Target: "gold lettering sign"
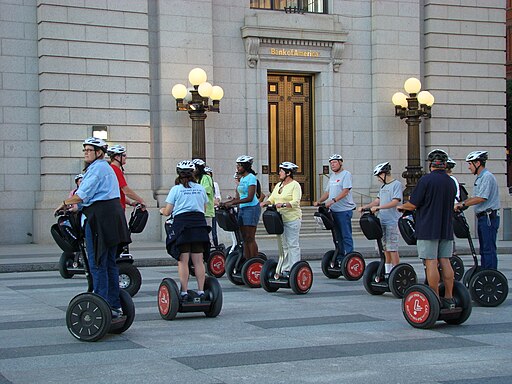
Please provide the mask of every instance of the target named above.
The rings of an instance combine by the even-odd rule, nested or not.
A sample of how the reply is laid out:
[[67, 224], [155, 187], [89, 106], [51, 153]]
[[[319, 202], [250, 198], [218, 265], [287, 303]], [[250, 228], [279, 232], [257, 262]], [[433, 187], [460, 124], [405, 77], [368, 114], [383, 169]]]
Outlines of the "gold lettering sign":
[[287, 56], [308, 57], [319, 57], [321, 52], [309, 50], [287, 49], [284, 49], [270, 48], [270, 53], [271, 55], [282, 56]]

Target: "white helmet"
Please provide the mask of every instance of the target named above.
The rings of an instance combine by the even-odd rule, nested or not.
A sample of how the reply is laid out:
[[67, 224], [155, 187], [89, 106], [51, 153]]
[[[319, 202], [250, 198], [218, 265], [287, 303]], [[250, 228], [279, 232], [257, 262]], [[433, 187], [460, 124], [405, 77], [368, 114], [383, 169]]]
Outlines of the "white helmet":
[[239, 179], [240, 177], [240, 176], [236, 171], [233, 176], [234, 179]]
[[85, 139], [83, 143], [83, 146], [90, 145], [97, 148], [101, 149], [104, 153], [107, 151], [107, 147], [108, 147], [106, 143], [103, 139], [92, 137], [88, 137], [90, 138]]
[[381, 173], [386, 173], [390, 171], [391, 169], [390, 163], [388, 162], [385, 162], [381, 163], [376, 166], [375, 167], [373, 171], [373, 175], [376, 176], [380, 174]]
[[123, 146], [118, 144], [108, 148], [107, 153], [109, 156], [113, 156], [120, 155], [126, 152], [126, 148]]
[[237, 158], [235, 162], [238, 163], [247, 163], [252, 164], [254, 158], [250, 156], [246, 155], [242, 155]]
[[84, 175], [80, 173], [80, 174], [75, 175], [74, 180], [75, 182], [84, 177]]
[[192, 172], [195, 170], [195, 166], [193, 162], [188, 160], [184, 160], [179, 162], [176, 167], [177, 172]]
[[449, 156], [446, 162], [446, 167], [447, 169], [451, 169], [455, 167], [456, 166], [456, 162], [450, 157]]
[[488, 157], [488, 151], [474, 151], [472, 152], [471, 152], [467, 155], [465, 160], [466, 162], [477, 161], [487, 161]]
[[437, 148], [429, 152], [427, 156], [427, 160], [430, 162], [438, 161], [439, 162], [445, 163], [448, 159], [448, 154], [444, 150]]
[[336, 160], [343, 161], [343, 159], [341, 155], [337, 154], [332, 154], [329, 158], [329, 162], [333, 160]]
[[198, 158], [192, 160], [192, 163], [196, 165], [203, 166], [206, 164], [202, 159]]
[[212, 168], [211, 168], [207, 166], [204, 168], [204, 169], [205, 172], [209, 173], [213, 173], [213, 172]]
[[295, 172], [298, 170], [298, 166], [295, 164], [291, 162], [282, 162], [279, 166], [279, 168], [293, 172]]

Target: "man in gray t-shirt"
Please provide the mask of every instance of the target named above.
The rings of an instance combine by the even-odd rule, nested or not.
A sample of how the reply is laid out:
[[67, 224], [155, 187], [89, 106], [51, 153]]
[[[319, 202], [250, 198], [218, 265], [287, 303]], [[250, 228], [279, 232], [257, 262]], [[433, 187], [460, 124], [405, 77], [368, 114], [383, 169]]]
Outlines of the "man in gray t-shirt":
[[400, 263], [398, 251], [399, 239], [398, 220], [401, 215], [396, 207], [402, 202], [403, 196], [403, 187], [401, 183], [392, 177], [391, 172], [391, 167], [389, 162], [379, 163], [374, 169], [373, 174], [383, 184], [378, 194], [378, 197], [370, 203], [358, 209], [361, 213], [364, 209], [370, 208], [372, 212], [379, 212], [379, 217], [383, 232], [383, 236], [382, 240], [384, 249], [385, 259], [385, 273], [389, 274], [394, 266]]
[[353, 248], [352, 227], [351, 223], [353, 212], [356, 206], [353, 200], [351, 191], [352, 187], [352, 176], [350, 172], [343, 169], [343, 160], [340, 154], [332, 154], [329, 159], [330, 168], [333, 172], [329, 179], [329, 183], [326, 187], [324, 192], [320, 198], [313, 204], [316, 206], [325, 201], [325, 206], [331, 210], [336, 225], [335, 227], [338, 237], [341, 257], [349, 253], [353, 252]]
[[473, 151], [467, 155], [468, 168], [473, 174], [477, 176], [474, 185], [473, 196], [461, 203], [455, 206], [456, 211], [468, 206], [474, 206], [478, 222], [477, 223], [481, 261], [481, 267], [488, 269], [497, 269], [498, 262], [497, 257], [497, 234], [500, 222], [499, 212], [500, 206], [499, 191], [497, 181], [494, 175], [489, 171], [485, 167], [488, 156], [488, 151]]

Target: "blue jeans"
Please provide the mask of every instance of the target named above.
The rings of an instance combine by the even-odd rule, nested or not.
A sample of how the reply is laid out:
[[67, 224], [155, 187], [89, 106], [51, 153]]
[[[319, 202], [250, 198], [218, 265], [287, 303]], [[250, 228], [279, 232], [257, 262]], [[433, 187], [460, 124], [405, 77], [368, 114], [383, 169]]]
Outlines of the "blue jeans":
[[335, 229], [339, 245], [340, 254], [343, 256], [349, 253], [353, 252], [353, 246], [352, 229], [351, 220], [353, 215], [353, 211], [351, 210], [349, 211], [335, 212], [331, 211], [335, 222]]
[[94, 249], [94, 236], [88, 222], [85, 228], [85, 236], [89, 267], [93, 282], [94, 292], [106, 300], [109, 305], [113, 308], [121, 308], [121, 305], [119, 296], [120, 292], [119, 283], [119, 271], [116, 262], [116, 258], [117, 246], [111, 247], [104, 251], [100, 258], [100, 263], [96, 265]]
[[488, 269], [497, 269], [498, 262], [497, 257], [497, 234], [500, 222], [500, 218], [496, 215], [492, 219], [489, 215], [485, 215], [478, 218], [478, 233], [480, 250], [481, 260], [481, 267]]

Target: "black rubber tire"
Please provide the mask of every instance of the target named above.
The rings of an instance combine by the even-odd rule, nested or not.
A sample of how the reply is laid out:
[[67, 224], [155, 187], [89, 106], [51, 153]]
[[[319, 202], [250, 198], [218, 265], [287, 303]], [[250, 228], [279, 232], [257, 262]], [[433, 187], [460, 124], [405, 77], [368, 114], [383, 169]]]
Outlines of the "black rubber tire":
[[299, 261], [292, 266], [290, 273], [289, 281], [290, 287], [295, 294], [307, 294], [310, 290], [312, 286], [313, 282], [313, 273], [311, 268], [309, 264], [305, 261]]
[[[458, 281], [454, 281], [453, 296], [458, 307], [462, 307], [462, 311], [458, 317], [444, 320], [447, 324], [458, 325], [463, 323], [470, 317], [472, 310], [472, 304], [470, 295], [468, 290], [462, 283]], [[441, 297], [444, 297], [445, 292], [445, 288], [444, 283], [441, 283], [439, 287], [439, 293]]]
[[374, 279], [380, 264], [381, 263], [377, 261], [373, 261], [366, 266], [365, 271], [363, 277], [363, 284], [367, 292], [372, 295], [380, 295], [385, 294], [386, 290], [379, 288], [374, 287], [371, 283], [375, 281]]
[[460, 281], [463, 279], [464, 273], [464, 265], [463, 261], [459, 256], [455, 255], [454, 255], [450, 258], [450, 262], [452, 266], [452, 268], [454, 272], [454, 278], [456, 281]]
[[219, 278], [225, 274], [226, 258], [225, 254], [219, 250], [213, 250], [210, 254], [206, 262], [207, 269], [207, 274], [212, 277]]
[[180, 293], [178, 287], [176, 283], [172, 278], [166, 278], [161, 281], [158, 291], [157, 300], [157, 306], [160, 314], [163, 319], [168, 320], [173, 320], [176, 316], [178, 312], [180, 303]]
[[262, 288], [267, 292], [275, 292], [280, 288], [274, 284], [269, 280], [273, 278], [276, 271], [277, 265], [277, 261], [271, 259], [266, 261], [263, 265], [260, 275], [260, 280]]
[[195, 274], [195, 268], [192, 262], [191, 258], [189, 258], [188, 267], [189, 265], [189, 275], [193, 277], [197, 276]]
[[257, 258], [252, 258], [246, 261], [243, 265], [241, 272], [242, 280], [245, 285], [251, 288], [261, 288], [261, 271], [262, 267], [266, 260], [259, 257], [255, 257]]
[[206, 316], [211, 318], [216, 317], [219, 315], [222, 309], [223, 301], [223, 296], [221, 287], [219, 283], [216, 278], [207, 276], [205, 282], [204, 288], [205, 292], [209, 297], [211, 304], [209, 310], [204, 312]]
[[263, 259], [265, 262], [267, 259], [267, 258], [266, 254], [262, 252], [258, 252], [257, 257]]
[[76, 338], [81, 341], [93, 342], [101, 339], [106, 335], [110, 328], [112, 319], [111, 309], [109, 305], [103, 298], [96, 294], [92, 293], [83, 293], [74, 297], [69, 304], [66, 313], [66, 322], [69, 332]]
[[417, 284], [417, 277], [416, 273], [414, 269], [411, 265], [404, 263], [400, 263], [394, 267], [390, 273], [388, 282], [390, 291], [395, 297], [399, 298], [403, 298], [405, 293], [407, 289], [413, 285]]
[[241, 277], [236, 276], [234, 275], [234, 271], [236, 266], [239, 254], [237, 253], [240, 251], [234, 251], [231, 256], [230, 256], [226, 262], [226, 266], [225, 271], [229, 281], [234, 284], [237, 285], [243, 285], [244, 283]]
[[507, 279], [500, 271], [489, 269], [483, 269], [473, 275], [469, 284], [469, 291], [472, 299], [481, 306], [486, 307], [494, 307], [498, 306], [504, 302], [508, 295], [509, 288]]
[[117, 264], [119, 269], [119, 284], [121, 289], [127, 292], [130, 296], [134, 297], [140, 289], [142, 281], [142, 278], [140, 272], [137, 267], [132, 264], [128, 262], [122, 262]]
[[402, 312], [407, 322], [415, 328], [425, 329], [430, 328], [435, 324], [439, 317], [441, 306], [440, 301], [435, 292], [428, 286], [421, 284], [415, 284], [407, 289], [402, 300]]
[[471, 279], [472, 279], [475, 274], [481, 270], [479, 266], [473, 266], [467, 270], [464, 275], [462, 281], [463, 284], [469, 289]]
[[355, 281], [360, 279], [363, 277], [365, 268], [365, 261], [361, 253], [357, 252], [352, 252], [344, 256], [342, 263], [341, 268], [342, 273], [345, 279], [349, 281]]
[[120, 294], [121, 307], [123, 312], [123, 315], [127, 317], [122, 327], [110, 330], [110, 333], [115, 334], [120, 334], [124, 332], [129, 329], [133, 322], [135, 318], [135, 308], [133, 300], [129, 293], [121, 289]]
[[60, 257], [59, 262], [59, 272], [62, 278], [66, 279], [70, 279], [74, 276], [73, 272], [69, 271], [68, 267], [72, 267], [72, 263], [74, 259], [75, 254], [72, 252], [63, 252]]
[[334, 257], [335, 251], [336, 250], [330, 250], [324, 254], [322, 258], [321, 265], [322, 271], [325, 276], [330, 279], [336, 279], [343, 275], [341, 269], [338, 271], [340, 272], [336, 271], [329, 270], [332, 259]]

